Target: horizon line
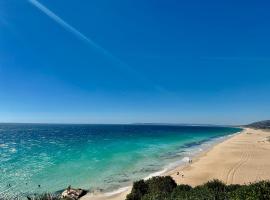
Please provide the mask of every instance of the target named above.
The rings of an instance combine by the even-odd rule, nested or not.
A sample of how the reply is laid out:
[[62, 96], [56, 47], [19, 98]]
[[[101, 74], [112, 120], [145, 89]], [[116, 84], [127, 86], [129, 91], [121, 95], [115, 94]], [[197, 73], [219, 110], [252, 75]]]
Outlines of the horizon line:
[[243, 125], [238, 124], [238, 125], [229, 124], [225, 124], [199, 123], [184, 123], [178, 122], [180, 123], [174, 122], [169, 123], [167, 122], [138, 122], [120, 123], [84, 123], [66, 122], [0, 122], [0, 124], [27, 124], [46, 125], [173, 125], [192, 126], [226, 126], [224, 127], [230, 126], [235, 127], [240, 126], [244, 126], [247, 124], [241, 124]]

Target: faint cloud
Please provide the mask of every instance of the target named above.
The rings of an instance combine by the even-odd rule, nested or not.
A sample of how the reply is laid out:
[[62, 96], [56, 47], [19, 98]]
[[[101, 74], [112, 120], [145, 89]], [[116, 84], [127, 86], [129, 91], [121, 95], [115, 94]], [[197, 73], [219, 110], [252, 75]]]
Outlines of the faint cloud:
[[141, 80], [147, 83], [151, 83], [154, 89], [160, 91], [166, 91], [162, 86], [158, 86], [155, 84], [148, 78], [140, 74], [131, 67], [118, 58], [113, 55], [108, 51], [95, 42], [91, 39], [65, 21], [45, 6], [38, 1], [36, 0], [28, 0], [29, 4], [30, 3], [49, 17], [68, 31], [75, 35], [78, 38], [89, 45], [93, 47], [104, 55], [106, 56], [118, 64], [118, 67], [120, 67], [130, 72]]
[[87, 43], [103, 53], [104, 54], [114, 59], [117, 59], [113, 56], [106, 50], [100, 46], [92, 40], [79, 31], [75, 28], [62, 19], [57, 15], [50, 10], [42, 4], [36, 0], [28, 0], [29, 2], [45, 14], [67, 30], [74, 34], [77, 37], [83, 41]]

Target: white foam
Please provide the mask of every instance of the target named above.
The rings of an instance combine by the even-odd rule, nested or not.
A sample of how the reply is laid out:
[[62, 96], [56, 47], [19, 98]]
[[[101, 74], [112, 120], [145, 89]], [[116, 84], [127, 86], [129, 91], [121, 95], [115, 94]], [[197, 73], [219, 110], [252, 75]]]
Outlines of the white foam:
[[129, 190], [130, 187], [128, 185], [127, 187], [123, 187], [111, 192], [104, 193], [105, 196], [111, 196], [122, 193]]
[[14, 148], [11, 148], [9, 151], [13, 153], [17, 152], [18, 151]]
[[152, 173], [143, 179], [146, 180], [147, 180], [153, 177], [162, 175], [163, 174], [169, 170], [166, 168], [163, 169], [163, 170], [156, 172]]
[[184, 162], [189, 162], [190, 161], [190, 157], [185, 157], [181, 160]]
[[1, 149], [2, 148], [5, 148], [9, 145], [4, 144], [0, 144]]

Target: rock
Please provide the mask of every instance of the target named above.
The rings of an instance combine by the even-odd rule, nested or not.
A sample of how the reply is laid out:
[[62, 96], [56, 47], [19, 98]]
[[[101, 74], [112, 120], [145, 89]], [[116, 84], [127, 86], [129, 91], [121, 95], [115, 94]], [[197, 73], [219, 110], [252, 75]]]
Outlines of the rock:
[[80, 189], [75, 189], [70, 187], [70, 186], [65, 190], [64, 190], [61, 196], [62, 198], [66, 198], [70, 199], [77, 200], [81, 197], [85, 195], [87, 192], [88, 191], [78, 188]]

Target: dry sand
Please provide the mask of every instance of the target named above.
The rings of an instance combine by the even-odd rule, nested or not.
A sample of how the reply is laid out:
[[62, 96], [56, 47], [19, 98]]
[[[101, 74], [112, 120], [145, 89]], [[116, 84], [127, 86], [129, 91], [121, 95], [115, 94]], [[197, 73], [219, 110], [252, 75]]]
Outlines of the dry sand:
[[[221, 143], [216, 145], [209, 151], [201, 155], [190, 165], [183, 168], [179, 168], [168, 174], [175, 179], [178, 184], [184, 183], [194, 186], [205, 183], [207, 180], [217, 179], [221, 180], [227, 184], [244, 184], [265, 179], [270, 179], [270, 143], [268, 139], [270, 132], [261, 130], [247, 129], [241, 133]], [[176, 171], [183, 172], [184, 178], [176, 175]]]
[[[178, 184], [188, 184], [194, 186], [202, 184], [210, 180], [215, 179], [221, 180], [227, 184], [245, 184], [256, 181], [270, 179], [270, 131], [249, 129], [245, 129], [241, 133], [230, 138], [216, 145], [212, 148], [193, 159], [191, 164], [184, 166], [180, 166], [174, 170], [167, 173], [164, 175], [171, 175]], [[130, 186], [127, 191], [117, 194], [111, 196], [107, 196], [103, 194], [89, 194], [80, 199], [87, 200], [124, 200], [126, 195], [130, 192]], [[180, 175], [176, 175], [178, 171]], [[184, 177], [181, 177], [183, 173]]]

